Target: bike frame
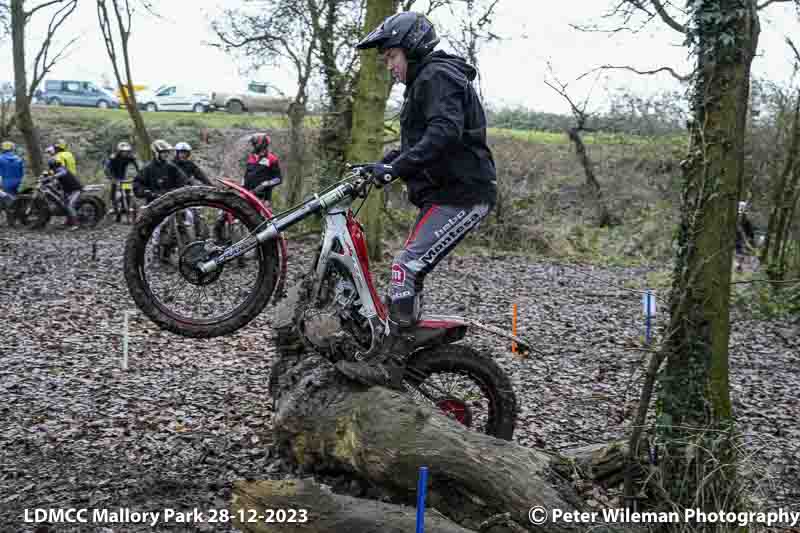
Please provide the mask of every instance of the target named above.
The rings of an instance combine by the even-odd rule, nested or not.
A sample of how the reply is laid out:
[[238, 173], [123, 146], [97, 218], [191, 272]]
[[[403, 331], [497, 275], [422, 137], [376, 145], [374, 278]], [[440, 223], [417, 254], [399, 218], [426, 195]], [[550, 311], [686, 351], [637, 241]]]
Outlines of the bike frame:
[[[305, 202], [274, 216], [254, 194], [232, 181], [217, 179], [237, 192], [264, 215], [267, 220], [248, 236], [227, 248], [220, 256], [199, 265], [201, 271], [209, 273], [221, 265], [242, 255], [264, 242], [279, 238], [285, 251], [285, 241], [282, 235], [283, 231], [320, 211], [324, 212], [322, 244], [317, 264], [314, 288], [314, 298], [318, 293], [321, 283], [330, 262], [337, 262], [350, 274], [360, 298], [362, 308], [361, 313], [368, 320], [373, 332], [373, 341], [385, 334], [387, 325], [387, 312], [375, 289], [370, 273], [366, 241], [363, 228], [354, 216], [351, 207], [357, 187], [346, 180], [332, 186]], [[337, 252], [334, 248], [339, 248], [343, 253]]]
[[[367, 194], [361, 194], [366, 183], [361, 177], [356, 180], [347, 178], [315, 195], [309, 200], [274, 216], [258, 199], [254, 194], [233, 182], [219, 179], [227, 186], [235, 190], [268, 219], [246, 237], [228, 247], [219, 256], [196, 265], [202, 273], [209, 273], [263, 243], [277, 238], [284, 242], [282, 232], [312, 215], [323, 212], [323, 224], [322, 243], [316, 266], [312, 300], [317, 298], [329, 264], [337, 263], [349, 273], [358, 293], [361, 304], [361, 314], [368, 322], [372, 331], [372, 344], [367, 353], [372, 353], [389, 332], [388, 311], [378, 295], [371, 277], [365, 234], [351, 207], [357, 196], [366, 199]], [[531, 344], [519, 337], [472, 319], [453, 316], [437, 316], [417, 323], [420, 328], [442, 329], [475, 327], [515, 342], [524, 350], [530, 349]]]

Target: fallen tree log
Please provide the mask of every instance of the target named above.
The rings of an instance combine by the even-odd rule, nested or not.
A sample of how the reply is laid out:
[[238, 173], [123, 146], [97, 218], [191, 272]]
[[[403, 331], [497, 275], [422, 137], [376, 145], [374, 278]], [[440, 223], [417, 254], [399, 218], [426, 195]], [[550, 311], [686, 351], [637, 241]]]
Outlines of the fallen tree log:
[[[527, 531], [574, 531], [587, 527], [564, 519], [533, 525], [528, 514], [531, 507], [572, 512], [587, 509], [563, 469], [565, 458], [560, 455], [525, 447], [469, 430], [434, 408], [413, 403], [408, 395], [380, 387], [368, 388], [345, 379], [323, 356], [306, 353], [279, 357], [274, 364], [269, 388], [275, 405], [274, 429], [278, 454], [307, 472], [344, 472], [380, 486], [401, 503], [414, 502], [418, 468], [424, 464], [430, 471], [428, 503], [448, 518], [466, 528], [476, 530], [486, 521], [507, 512], [512, 523], [500, 524], [484, 530], [493, 533]], [[621, 530], [617, 524], [603, 529], [602, 524], [592, 523], [593, 530]]]
[[627, 441], [617, 441], [608, 443], [596, 444], [578, 447], [559, 452], [558, 458], [554, 458], [553, 467], [559, 470], [562, 475], [571, 477], [575, 476], [584, 480], [590, 480], [605, 487], [610, 487], [621, 484], [624, 480], [628, 446]]
[[[371, 531], [385, 533], [408, 533], [415, 530], [416, 520], [416, 509], [382, 502], [335, 494], [325, 490], [318, 484], [310, 480], [284, 480], [276, 481], [238, 482], [234, 484], [232, 508], [234, 526], [247, 533], [280, 533], [285, 531], [310, 533], [339, 532], [357, 533]], [[425, 517], [425, 531], [432, 533], [475, 533], [427, 510]], [[278, 508], [285, 512], [277, 513]]]

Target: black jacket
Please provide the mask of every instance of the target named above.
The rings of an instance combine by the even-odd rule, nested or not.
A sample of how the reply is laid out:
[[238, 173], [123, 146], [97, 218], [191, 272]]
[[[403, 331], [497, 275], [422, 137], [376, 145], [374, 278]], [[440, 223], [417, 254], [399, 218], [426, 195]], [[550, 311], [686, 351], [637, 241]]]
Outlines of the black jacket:
[[123, 157], [117, 154], [113, 154], [107, 161], [104, 167], [106, 175], [111, 178], [122, 181], [126, 178], [126, 171], [129, 164], [133, 165], [137, 172], [139, 172], [140, 168], [135, 158], [131, 157]]
[[53, 176], [58, 180], [62, 190], [66, 196], [82, 189], [82, 185], [77, 177], [64, 167], [62, 167], [54, 172]]
[[212, 183], [201, 168], [197, 164], [190, 160], [182, 159], [176, 159], [172, 162], [180, 168], [189, 179], [194, 179], [205, 185], [212, 185]]
[[411, 202], [420, 208], [427, 203], [466, 205], [487, 202], [493, 206], [496, 201], [496, 171], [493, 156], [487, 144], [486, 135], [487, 122], [483, 107], [471, 82], [476, 76], [476, 69], [461, 59], [438, 50], [426, 56], [419, 64], [409, 64], [408, 80], [401, 116], [401, 154], [391, 161], [399, 176], [406, 181]]
[[149, 201], [167, 192], [184, 186], [188, 184], [188, 178], [181, 169], [169, 161], [154, 160], [143, 167], [134, 180], [134, 194], [138, 197], [145, 198]]

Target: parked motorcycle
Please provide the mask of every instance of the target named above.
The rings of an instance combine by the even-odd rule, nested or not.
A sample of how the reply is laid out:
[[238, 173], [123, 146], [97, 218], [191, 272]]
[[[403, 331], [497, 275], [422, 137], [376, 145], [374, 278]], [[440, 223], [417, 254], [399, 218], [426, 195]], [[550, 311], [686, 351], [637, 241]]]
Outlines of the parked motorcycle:
[[[284, 354], [313, 350], [334, 362], [342, 358], [369, 359], [376, 354], [388, 329], [388, 310], [375, 289], [370, 271], [364, 232], [350, 205], [359, 198], [365, 201], [373, 186], [360, 165], [355, 165], [346, 178], [287, 211], [272, 216], [251, 192], [228, 180], [220, 180], [229, 190], [206, 187], [189, 187], [170, 192], [152, 203], [127, 237], [124, 259], [125, 280], [136, 304], [157, 326], [185, 337], [206, 338], [229, 334], [245, 326], [259, 315], [273, 295], [279, 264], [279, 247], [286, 229], [317, 213], [323, 217], [322, 243], [308, 273], [278, 304], [273, 324], [279, 351]], [[434, 405], [466, 426], [502, 439], [512, 439], [517, 413], [516, 396], [508, 376], [491, 357], [460, 341], [472, 330], [490, 333], [517, 343], [522, 353], [531, 345], [515, 335], [461, 316], [424, 315], [411, 333], [413, 347], [394, 376], [394, 386], [409, 393], [415, 400]], [[238, 220], [246, 230], [246, 236], [233, 243], [210, 238], [189, 243], [180, 251], [180, 284], [174, 275], [161, 281], [147, 265], [147, 246], [154, 229], [171, 214], [190, 207], [212, 211], [209, 220], [218, 220], [221, 215]], [[252, 251], [255, 261], [248, 261], [245, 270], [230, 263]], [[250, 288], [230, 287], [235, 278], [245, 282]], [[439, 383], [440, 378], [456, 385], [450, 391]], [[189, 314], [193, 304], [200, 316]], [[214, 314], [210, 308], [217, 306], [222, 309]]]
[[[62, 190], [57, 179], [53, 176], [46, 173], [39, 177], [37, 184], [34, 188], [23, 190], [17, 197], [14, 203], [14, 211], [17, 221], [22, 225], [30, 229], [41, 229], [47, 225], [52, 216], [67, 216], [67, 212], [63, 197]], [[104, 219], [106, 211], [106, 205], [102, 199], [103, 185], [88, 185], [83, 187], [75, 206], [77, 213], [79, 226], [86, 228], [93, 228]]]

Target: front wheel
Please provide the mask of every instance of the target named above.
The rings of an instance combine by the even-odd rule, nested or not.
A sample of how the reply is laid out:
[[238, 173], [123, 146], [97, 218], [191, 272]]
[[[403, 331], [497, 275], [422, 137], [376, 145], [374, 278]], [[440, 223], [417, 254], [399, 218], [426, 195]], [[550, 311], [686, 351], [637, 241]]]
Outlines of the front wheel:
[[15, 218], [19, 221], [21, 225], [29, 229], [40, 229], [45, 227], [48, 223], [51, 217], [49, 206], [46, 201], [38, 197], [33, 198], [29, 196], [19, 196], [14, 203]]
[[515, 428], [517, 412], [517, 402], [515, 393], [508, 377], [495, 361], [468, 346], [459, 344], [448, 344], [417, 352], [408, 362], [404, 378], [405, 383], [416, 400], [437, 408], [460, 423], [473, 430], [506, 440], [511, 440]]
[[247, 325], [261, 312], [270, 299], [276, 284], [278, 261], [277, 241], [260, 243], [254, 248], [256, 260], [242, 266], [232, 261], [205, 275], [195, 266], [223, 252], [228, 243], [219, 243], [210, 235], [192, 235], [194, 229], [182, 212], [191, 209], [194, 217], [201, 217], [203, 226], [225, 214], [239, 220], [251, 233], [265, 220], [258, 211], [235, 193], [210, 187], [189, 187], [168, 193], [143, 208], [126, 241], [123, 268], [128, 289], [137, 306], [161, 328], [186, 337], [207, 338], [229, 334]]

